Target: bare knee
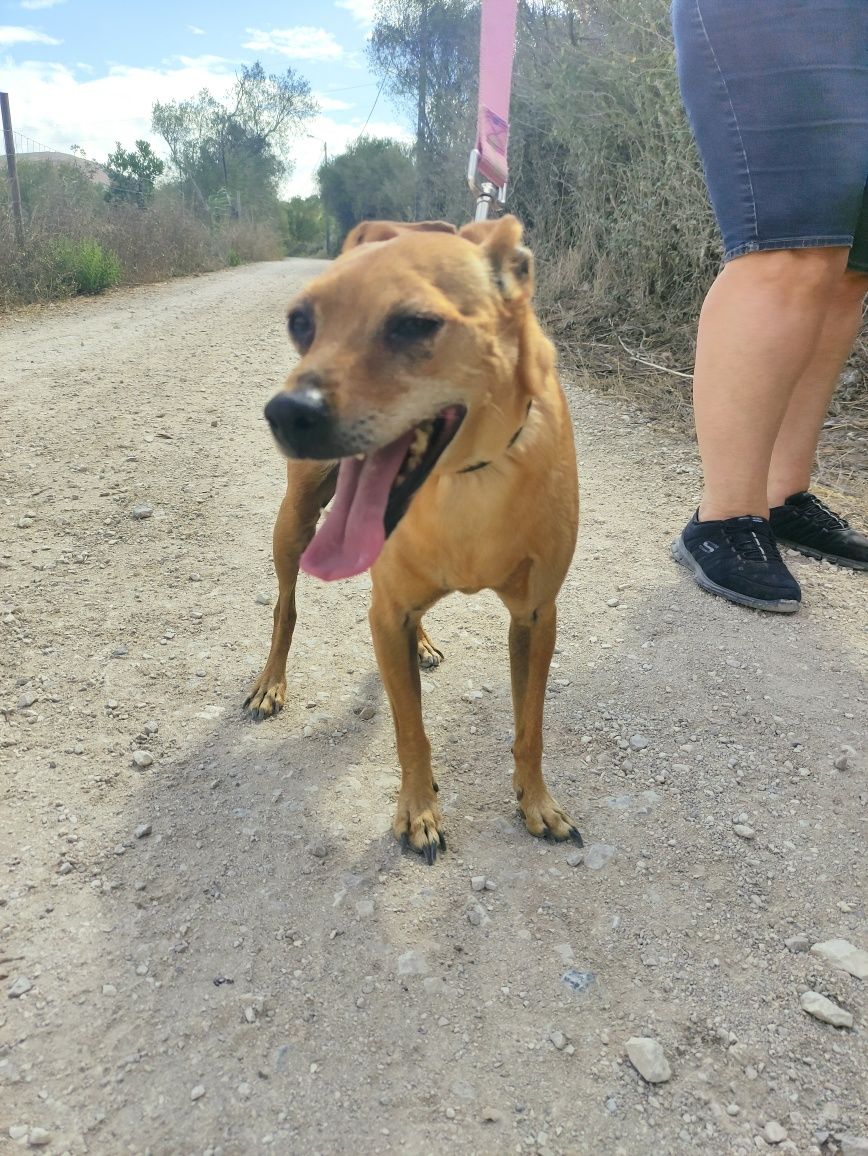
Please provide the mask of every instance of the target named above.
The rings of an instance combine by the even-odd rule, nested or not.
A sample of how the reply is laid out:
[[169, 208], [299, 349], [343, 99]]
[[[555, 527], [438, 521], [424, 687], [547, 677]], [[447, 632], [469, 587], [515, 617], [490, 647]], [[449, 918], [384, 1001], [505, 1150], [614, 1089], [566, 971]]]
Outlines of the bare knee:
[[732, 279], [749, 280], [756, 286], [789, 299], [817, 300], [825, 304], [843, 280], [846, 273], [848, 248], [836, 247], [768, 250], [746, 254], [729, 262], [724, 272]]
[[864, 272], [854, 269], [846, 269], [841, 281], [838, 295], [843, 305], [855, 303], [860, 305], [868, 292], [868, 272]]

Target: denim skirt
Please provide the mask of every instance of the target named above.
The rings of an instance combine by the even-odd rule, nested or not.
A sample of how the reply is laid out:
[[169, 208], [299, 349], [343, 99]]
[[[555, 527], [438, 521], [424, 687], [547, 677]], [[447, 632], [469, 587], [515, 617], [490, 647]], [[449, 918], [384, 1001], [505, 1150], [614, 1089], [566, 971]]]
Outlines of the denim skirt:
[[672, 0], [672, 15], [680, 88], [703, 164], [712, 204], [723, 237], [726, 260], [760, 250], [831, 246], [850, 246], [849, 266], [868, 273], [868, 0]]

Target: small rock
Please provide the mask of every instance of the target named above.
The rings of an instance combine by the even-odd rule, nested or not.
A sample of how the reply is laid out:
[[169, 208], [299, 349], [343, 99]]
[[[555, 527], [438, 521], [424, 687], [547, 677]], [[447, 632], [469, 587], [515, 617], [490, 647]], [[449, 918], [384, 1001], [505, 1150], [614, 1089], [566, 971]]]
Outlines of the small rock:
[[549, 1039], [556, 1049], [560, 1051], [566, 1047], [567, 1039], [563, 1032], [556, 1030], [549, 1033]]
[[25, 976], [19, 976], [12, 984], [8, 990], [8, 997], [14, 999], [18, 998], [31, 990], [33, 986], [32, 982]]
[[620, 602], [619, 598], [614, 597], [607, 600], [606, 607], [613, 608], [619, 606]]
[[375, 707], [371, 704], [367, 704], [359, 711], [359, 717], [364, 721], [371, 721], [375, 716], [376, 712]]
[[745, 840], [752, 840], [755, 836], [755, 831], [750, 825], [738, 823], [733, 826], [734, 833], [739, 837]]
[[629, 740], [630, 747], [635, 751], [639, 751], [645, 749], [649, 746], [649, 741], [643, 734], [634, 734]]
[[308, 851], [311, 856], [320, 859], [325, 859], [329, 853], [329, 847], [327, 843], [321, 840], [311, 843], [308, 848]]
[[474, 892], [482, 892], [485, 888], [486, 878], [483, 874], [482, 876], [475, 876], [471, 877], [471, 887]]
[[775, 1145], [781, 1143], [787, 1139], [788, 1133], [779, 1122], [772, 1120], [767, 1122], [763, 1129], [762, 1135], [767, 1143]]
[[132, 509], [131, 515], [134, 520], [144, 520], [152, 517], [154, 511], [152, 505], [145, 503], [135, 505]]
[[190, 1091], [190, 1099], [195, 1102], [205, 1096], [205, 1087], [202, 1085], [197, 1085]]
[[270, 593], [260, 592], [256, 594], [255, 599], [256, 604], [267, 606], [271, 605], [272, 601], [272, 597]]
[[726, 1105], [726, 1110], [727, 1114], [731, 1117], [737, 1117], [740, 1113], [740, 1108], [738, 1104], [733, 1102]]
[[659, 1042], [649, 1037], [631, 1037], [627, 1043], [627, 1055], [633, 1065], [642, 1077], [649, 1083], [659, 1083], [668, 1081], [671, 1077], [671, 1069]]
[[149, 836], [152, 832], [152, 824], [149, 822], [138, 825], [135, 829], [134, 834], [137, 839], [141, 839]]
[[840, 771], [847, 771], [850, 766], [850, 761], [847, 754], [839, 754], [834, 760], [833, 764], [835, 768]]
[[581, 992], [587, 990], [595, 981], [595, 973], [571, 968], [563, 974], [562, 980], [573, 992]]
[[63, 861], [58, 868], [58, 874], [64, 876], [72, 873], [74, 869], [73, 864], [68, 861]]
[[151, 719], [145, 722], [143, 726], [143, 732], [147, 735], [155, 735], [159, 730], [159, 725], [156, 721]]
[[811, 953], [819, 956], [829, 962], [832, 966], [840, 969], [859, 979], [868, 978], [868, 952], [860, 949], [843, 939], [833, 939], [828, 941], [815, 944], [811, 948]]
[[504, 1118], [501, 1112], [495, 1108], [490, 1107], [483, 1108], [481, 1117], [484, 1123], [495, 1123], [499, 1122]]
[[40, 1127], [32, 1127], [29, 1132], [27, 1142], [29, 1147], [42, 1147], [47, 1145], [51, 1142], [52, 1134], [46, 1130]]
[[800, 997], [800, 1004], [803, 1010], [815, 1018], [836, 1027], [852, 1027], [854, 1022], [852, 1014], [843, 1009], [829, 999], [814, 991], [807, 991]]
[[19, 698], [17, 706], [19, 710], [23, 710], [32, 706], [38, 700], [38, 694], [32, 690], [27, 690]]
[[584, 863], [591, 870], [598, 870], [602, 868], [612, 859], [615, 854], [615, 846], [599, 843], [593, 843], [585, 850]]
[[25, 1125], [11, 1125], [8, 1130], [10, 1138], [17, 1142], [20, 1142], [26, 1140], [29, 1130], [29, 1128]]
[[474, 904], [467, 910], [467, 920], [474, 926], [481, 926], [490, 921], [489, 918], [483, 907], [479, 904]]
[[841, 1156], [868, 1156], [868, 1137], [863, 1137], [848, 1133], [839, 1136], [838, 1140]]
[[575, 850], [568, 853], [566, 860], [567, 864], [572, 867], [576, 867], [583, 863], [585, 856], [585, 852], [582, 850]]
[[399, 956], [397, 966], [398, 975], [424, 975], [430, 970], [426, 959], [423, 953], [417, 949], [411, 949]]
[[807, 952], [810, 946], [810, 941], [806, 935], [802, 934], [797, 934], [787, 938], [784, 942], [789, 951], [795, 954]]
[[142, 769], [151, 766], [154, 761], [153, 755], [147, 750], [138, 749], [133, 751], [132, 756], [132, 760], [135, 766]]
[[446, 990], [446, 985], [442, 978], [437, 976], [426, 976], [422, 982], [423, 988], [426, 994], [434, 996], [443, 994]]

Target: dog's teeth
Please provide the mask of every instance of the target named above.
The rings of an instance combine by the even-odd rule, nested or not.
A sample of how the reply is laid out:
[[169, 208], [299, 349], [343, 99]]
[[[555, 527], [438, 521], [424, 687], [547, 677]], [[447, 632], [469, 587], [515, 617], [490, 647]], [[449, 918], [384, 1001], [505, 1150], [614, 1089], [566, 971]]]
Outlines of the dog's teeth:
[[359, 453], [355, 455], [355, 459], [358, 461], [363, 462], [367, 456], [363, 453]]

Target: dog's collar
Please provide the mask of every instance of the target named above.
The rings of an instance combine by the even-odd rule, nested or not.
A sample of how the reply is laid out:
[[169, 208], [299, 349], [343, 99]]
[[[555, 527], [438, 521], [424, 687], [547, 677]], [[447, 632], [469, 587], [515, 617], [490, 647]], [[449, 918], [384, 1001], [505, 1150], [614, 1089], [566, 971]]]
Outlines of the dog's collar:
[[[528, 403], [524, 421], [512, 436], [507, 444], [505, 453], [516, 443], [526, 424], [532, 405], [532, 398]], [[461, 474], [477, 471], [490, 465], [492, 461], [481, 461], [457, 471]]]

